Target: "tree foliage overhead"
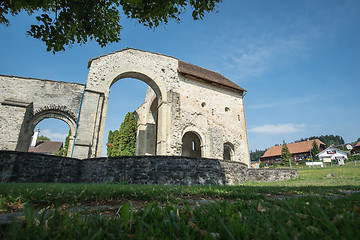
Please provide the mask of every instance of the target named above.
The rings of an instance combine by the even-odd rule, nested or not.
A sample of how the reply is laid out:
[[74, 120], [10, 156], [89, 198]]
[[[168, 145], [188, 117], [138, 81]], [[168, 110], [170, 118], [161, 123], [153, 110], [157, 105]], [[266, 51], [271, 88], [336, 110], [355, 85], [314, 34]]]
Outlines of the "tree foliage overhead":
[[90, 40], [94, 40], [102, 47], [106, 46], [107, 44], [120, 41], [120, 33], [123, 27], [120, 23], [120, 19], [121, 13], [127, 17], [136, 20], [141, 24], [151, 29], [157, 28], [160, 24], [167, 24], [170, 20], [180, 21], [180, 14], [184, 12], [187, 8], [191, 8], [192, 12], [192, 16], [194, 20], [203, 19], [205, 13], [214, 11], [218, 5], [223, 0], [5, 0], [0, 2], [0, 24], [9, 25], [8, 14], [16, 15], [23, 11], [31, 15], [36, 14], [37, 25], [32, 25], [27, 34], [46, 43], [47, 51], [57, 52], [65, 50], [65, 46], [71, 46], [76, 43], [83, 44]]
[[129, 112], [125, 117], [124, 121], [121, 124], [119, 131], [115, 130], [114, 132], [110, 131], [108, 136], [107, 151], [107, 156], [134, 156], [136, 151], [136, 142], [137, 126], [137, 122], [135, 117], [133, 113]]

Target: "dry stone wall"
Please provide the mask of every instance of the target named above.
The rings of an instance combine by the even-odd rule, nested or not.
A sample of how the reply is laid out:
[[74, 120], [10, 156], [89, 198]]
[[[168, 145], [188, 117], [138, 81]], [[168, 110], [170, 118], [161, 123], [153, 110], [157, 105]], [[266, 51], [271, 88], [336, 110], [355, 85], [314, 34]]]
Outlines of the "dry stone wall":
[[80, 162], [77, 160], [69, 158], [42, 154], [23, 152], [11, 151], [0, 151], [0, 164], [1, 182], [61, 182], [66, 183], [75, 182], [79, 182], [80, 172]]
[[273, 171], [266, 169], [266, 171], [261, 170], [248, 169], [246, 164], [238, 162], [213, 159], [199, 158], [188, 158], [176, 156], [147, 156], [82, 159], [67, 158], [34, 153], [29, 153], [13, 151], [0, 151], [0, 182], [75, 182], [97, 183], [112, 182], [120, 182], [125, 181], [132, 184], [187, 185], [206, 185], [210, 184], [223, 185], [235, 185], [243, 183], [248, 180], [253, 181], [278, 181], [291, 179], [297, 177], [297, 170], [284, 169]]
[[298, 177], [298, 174], [296, 169], [285, 169], [287, 168], [282, 169], [276, 168], [278, 169], [262, 168], [257, 169], [250, 168], [247, 172], [247, 179], [248, 181], [261, 182], [265, 182], [282, 181], [287, 180], [294, 179]]
[[240, 184], [246, 180], [246, 172], [247, 166], [242, 163], [221, 161], [213, 159], [195, 158], [188, 158], [172, 156], [145, 156], [141, 157], [122, 157], [110, 158], [88, 159], [82, 161], [82, 174], [80, 180], [82, 182], [118, 182], [125, 181], [132, 184], [150, 184], [173, 185], [206, 185], [210, 184], [229, 185]]

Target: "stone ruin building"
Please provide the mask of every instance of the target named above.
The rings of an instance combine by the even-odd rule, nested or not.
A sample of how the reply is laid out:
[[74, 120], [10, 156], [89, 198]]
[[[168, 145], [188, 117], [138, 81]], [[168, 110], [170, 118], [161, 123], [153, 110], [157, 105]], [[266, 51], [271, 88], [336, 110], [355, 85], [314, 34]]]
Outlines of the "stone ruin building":
[[158, 155], [196, 157], [230, 160], [250, 164], [243, 98], [245, 90], [220, 74], [182, 61], [170, 56], [135, 49], [127, 48], [122, 50], [92, 59], [88, 62], [89, 72], [86, 85], [74, 83], [0, 75], [0, 150], [27, 151], [35, 126], [41, 121], [47, 118], [54, 118], [62, 120], [70, 126], [72, 135], [70, 139], [69, 153], [73, 149], [73, 157], [80, 159], [100, 157], [110, 88], [114, 83], [123, 78], [134, 78], [147, 83], [149, 87], [144, 102], [135, 112], [138, 122], [137, 155]]

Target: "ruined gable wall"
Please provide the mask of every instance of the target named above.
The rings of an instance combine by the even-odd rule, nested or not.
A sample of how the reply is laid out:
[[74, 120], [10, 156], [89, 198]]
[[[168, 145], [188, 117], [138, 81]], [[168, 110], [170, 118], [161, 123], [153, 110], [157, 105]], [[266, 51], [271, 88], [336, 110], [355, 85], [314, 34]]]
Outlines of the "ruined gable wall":
[[[166, 91], [178, 91], [175, 89], [179, 89], [178, 85], [177, 72], [178, 60], [172, 57], [140, 50], [127, 48], [123, 50], [102, 56], [101, 56], [90, 61], [90, 69], [87, 82], [87, 89], [91, 89], [96, 91], [107, 92], [110, 86], [111, 82], [106, 82], [108, 77], [113, 74], [114, 78], [119, 73], [137, 70], [142, 71], [154, 80], [155, 78], [159, 79]], [[137, 78], [136, 74], [130, 75], [130, 74], [125, 75], [125, 77]]]
[[47, 109], [59, 109], [69, 113], [75, 117], [77, 117], [81, 96], [84, 85], [80, 84], [28, 78], [0, 75], [0, 149], [25, 151], [29, 140], [27, 135], [24, 139], [24, 134], [30, 134], [30, 138], [32, 134], [29, 132], [28, 125], [35, 115]]

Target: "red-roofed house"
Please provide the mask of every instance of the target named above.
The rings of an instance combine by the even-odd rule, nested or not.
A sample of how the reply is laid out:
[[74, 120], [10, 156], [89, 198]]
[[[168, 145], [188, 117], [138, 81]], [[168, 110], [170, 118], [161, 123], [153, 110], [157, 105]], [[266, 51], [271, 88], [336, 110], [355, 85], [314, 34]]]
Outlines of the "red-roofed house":
[[[315, 140], [305, 141], [287, 144], [289, 150], [292, 155], [294, 161], [296, 162], [305, 160], [306, 158], [310, 156], [310, 146], [312, 150], [312, 145], [314, 141], [316, 142], [320, 151], [325, 150], [326, 146], [323, 142], [318, 139], [315, 139]], [[268, 149], [265, 153], [260, 159], [260, 161], [264, 164], [273, 165], [271, 164], [277, 163], [282, 161], [281, 155], [282, 145], [277, 145], [279, 146], [274, 146]]]
[[352, 156], [353, 155], [356, 154], [360, 154], [360, 142], [358, 142], [353, 148], [351, 151]]

